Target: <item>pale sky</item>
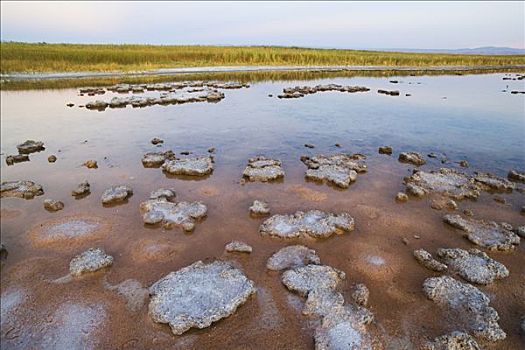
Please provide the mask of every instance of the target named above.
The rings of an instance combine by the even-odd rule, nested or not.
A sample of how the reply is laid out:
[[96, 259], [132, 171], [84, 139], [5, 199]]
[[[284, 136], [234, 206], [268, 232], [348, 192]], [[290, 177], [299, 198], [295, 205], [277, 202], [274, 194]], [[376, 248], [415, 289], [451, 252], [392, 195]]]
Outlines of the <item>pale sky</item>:
[[525, 2], [371, 2], [158, 2], [26, 2], [1, 0], [1, 41], [16, 41], [60, 43], [120, 43], [230, 45], [275, 45], [313, 47], [356, 48], [416, 48], [420, 49], [443, 48], [451, 49], [487, 46], [505, 46], [525, 49]]

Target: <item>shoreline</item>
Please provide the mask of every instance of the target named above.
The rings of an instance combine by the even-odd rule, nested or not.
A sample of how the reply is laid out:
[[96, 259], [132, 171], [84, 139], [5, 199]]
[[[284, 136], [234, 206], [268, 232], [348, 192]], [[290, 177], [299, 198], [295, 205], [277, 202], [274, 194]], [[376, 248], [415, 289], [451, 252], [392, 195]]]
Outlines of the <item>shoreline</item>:
[[364, 72], [391, 71], [408, 72], [412, 71], [429, 72], [452, 72], [490, 70], [521, 69], [525, 69], [525, 65], [494, 65], [458, 66], [453, 66], [226, 66], [204, 67], [169, 68], [141, 71], [122, 72], [124, 71], [102, 72], [89, 71], [83, 72], [62, 72], [40, 73], [16, 73], [0, 74], [0, 79], [4, 81], [51, 80], [67, 79], [90, 78], [129, 77], [172, 75], [194, 73], [225, 73], [248, 72], [276, 72], [299, 71], [310, 72], [321, 71], [326, 72], [349, 71]]

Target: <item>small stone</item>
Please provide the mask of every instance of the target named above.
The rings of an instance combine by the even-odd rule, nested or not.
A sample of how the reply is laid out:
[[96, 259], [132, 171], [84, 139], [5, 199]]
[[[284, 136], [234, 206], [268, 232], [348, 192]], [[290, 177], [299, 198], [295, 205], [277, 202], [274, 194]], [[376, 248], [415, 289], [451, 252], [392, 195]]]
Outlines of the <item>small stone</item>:
[[253, 248], [249, 245], [243, 242], [237, 241], [232, 241], [225, 246], [226, 251], [229, 252], [249, 253], [251, 253]]
[[408, 201], [408, 197], [407, 194], [400, 192], [398, 193], [397, 193], [396, 197], [396, 201], [401, 202], [406, 202]]
[[473, 211], [470, 209], [465, 209], [463, 212], [463, 214], [469, 217], [473, 217], [474, 215]]
[[113, 262], [113, 257], [106, 254], [104, 250], [99, 248], [90, 248], [90, 249], [76, 256], [71, 260], [70, 265], [70, 274], [74, 276], [78, 276], [84, 273], [89, 272], [94, 272], [99, 270], [103, 268], [111, 266]]
[[6, 156], [6, 164], [9, 165], [14, 165], [12, 164], [28, 161], [30, 161], [29, 156], [26, 154], [20, 154], [18, 155], [10, 155]]
[[315, 148], [315, 145], [311, 144], [308, 144], [308, 143], [304, 145], [306, 148]]
[[321, 262], [319, 257], [314, 250], [304, 246], [300, 245], [293, 245], [282, 248], [277, 252], [272, 255], [268, 260], [266, 265], [269, 270], [280, 271], [280, 270], [291, 269], [311, 264], [319, 265]]
[[83, 164], [83, 165], [87, 167], [87, 168], [94, 169], [98, 168], [98, 165], [96, 160], [89, 160], [87, 161]]
[[339, 143], [337, 143], [336, 142], [335, 147], [341, 148], [343, 146]]
[[215, 149], [216, 151], [215, 147], [212, 147], [207, 150], [209, 154], [210, 153], [215, 153]]
[[422, 238], [418, 235], [413, 235], [413, 238], [415, 239], [419, 239]]
[[393, 152], [393, 150], [391, 146], [380, 146], [378, 150], [379, 154], [384, 154], [391, 155]]
[[255, 216], [260, 216], [269, 215], [270, 213], [270, 208], [268, 204], [266, 202], [258, 200], [254, 200], [253, 204], [251, 205], [249, 209], [251, 214]]
[[402, 239], [403, 244], [408, 245], [409, 245], [409, 240], [405, 237], [403, 238]]
[[90, 185], [88, 181], [86, 180], [81, 183], [73, 190], [72, 191], [72, 195], [75, 196], [81, 196], [86, 195], [90, 193]]
[[61, 210], [65, 207], [64, 206], [63, 202], [57, 200], [51, 199], [45, 199], [43, 203], [46, 210], [53, 212]]
[[413, 252], [413, 254], [417, 261], [423, 266], [429, 269], [434, 271], [441, 272], [447, 270], [448, 266], [434, 259], [430, 253], [423, 249], [418, 249]]
[[66, 106], [69, 107], [73, 107], [74, 105], [74, 103], [67, 103]]
[[466, 168], [470, 167], [469, 166], [469, 164], [467, 160], [461, 160], [459, 163], [460, 166]]
[[23, 143], [16, 146], [18, 150], [19, 154], [27, 154], [31, 153], [38, 152], [45, 150], [44, 143], [41, 141], [28, 140]]
[[55, 155], [50, 155], [48, 158], [48, 162], [52, 163], [56, 162], [57, 158]]
[[419, 153], [415, 152], [402, 152], [399, 156], [399, 161], [405, 163], [410, 163], [414, 165], [419, 166], [426, 164], [426, 160]]
[[8, 253], [7, 249], [5, 245], [0, 243], [0, 260], [5, 260], [7, 258], [8, 254]]
[[152, 144], [155, 145], [159, 144], [164, 143], [164, 140], [160, 139], [161, 138], [154, 137], [151, 141]]
[[369, 290], [366, 286], [366, 285], [361, 283], [356, 285], [354, 290], [351, 295], [356, 304], [360, 306], [366, 307], [368, 303], [369, 295]]
[[132, 188], [126, 185], [117, 186], [111, 187], [105, 190], [101, 197], [102, 204], [109, 204], [123, 201], [129, 197], [133, 194]]

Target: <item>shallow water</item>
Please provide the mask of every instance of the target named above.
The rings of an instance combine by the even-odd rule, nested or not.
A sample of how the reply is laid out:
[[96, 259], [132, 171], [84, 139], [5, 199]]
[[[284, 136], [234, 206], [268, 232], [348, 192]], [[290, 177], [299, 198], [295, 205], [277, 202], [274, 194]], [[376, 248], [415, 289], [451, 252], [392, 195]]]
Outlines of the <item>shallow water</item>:
[[[24, 348], [31, 344], [101, 348], [313, 348], [313, 328], [301, 312], [303, 300], [290, 294], [281, 283], [279, 273], [266, 271], [266, 260], [278, 249], [289, 244], [305, 244], [318, 252], [322, 262], [344, 271], [348, 275], [341, 291], [349, 301], [353, 283], [365, 283], [370, 289], [370, 310], [376, 315], [372, 330], [386, 348], [388, 344], [411, 344], [416, 348], [421, 342], [457, 328], [453, 317], [425, 298], [420, 286], [425, 278], [436, 274], [418, 265], [411, 252], [422, 247], [433, 253], [440, 247], [475, 247], [441, 220], [446, 211], [432, 210], [427, 198], [402, 204], [394, 202], [395, 193], [404, 190], [403, 179], [415, 167], [396, 161], [400, 151], [436, 152], [439, 158], [428, 158], [422, 169], [439, 169], [443, 153], [450, 160], [445, 166], [461, 169], [455, 162], [468, 159], [470, 166], [465, 172], [488, 171], [504, 177], [511, 168], [525, 170], [525, 97], [510, 90], [525, 90], [525, 81], [503, 80], [504, 74], [459, 76], [414, 76], [379, 78], [332, 78], [323, 80], [258, 82], [247, 89], [224, 90], [226, 97], [220, 102], [91, 111], [77, 106], [89, 101], [125, 95], [109, 93], [95, 97], [79, 96], [76, 89], [1, 92], [1, 181], [28, 179], [43, 185], [45, 194], [32, 200], [2, 198], [2, 241], [10, 252], [2, 267], [1, 291], [11, 302], [5, 305], [8, 321], [4, 323], [4, 300], [2, 296], [2, 348]], [[127, 309], [126, 300], [103, 286], [134, 278], [147, 287], [166, 274], [199, 260], [210, 261], [217, 259], [234, 260], [261, 290], [233, 315], [203, 330], [192, 330], [181, 336], [173, 336], [168, 326], [153, 323], [147, 313], [147, 304], [137, 311]], [[356, 223], [355, 231], [323, 240], [302, 238], [284, 241], [258, 235], [258, 228], [263, 219], [249, 217], [248, 208], [255, 198], [268, 201], [273, 214], [312, 209], [351, 213]], [[523, 242], [513, 253], [489, 252], [490, 256], [509, 267], [510, 277], [479, 289], [491, 297], [508, 339], [495, 344], [479, 342], [487, 349], [515, 349], [525, 343], [519, 329], [520, 316], [525, 315], [525, 250]], [[208, 217], [197, 223], [193, 233], [144, 226], [138, 207], [151, 191], [161, 187], [176, 188], [177, 200], [202, 201], [208, 206]], [[366, 153], [368, 169], [346, 191], [304, 180], [304, 168], [299, 156], [339, 152]], [[142, 167], [141, 159], [144, 152], [170, 149], [205, 154], [210, 147], [216, 147], [215, 168], [211, 175], [199, 180], [167, 176], [159, 169]], [[459, 210], [472, 209], [476, 217], [508, 222], [516, 226], [525, 224], [520, 208], [525, 204], [524, 194], [517, 191], [502, 195], [508, 203], [495, 203], [493, 194], [483, 193], [477, 201], [460, 201]], [[91, 246], [102, 247], [116, 259], [112, 268], [61, 285], [50, 282], [67, 274], [70, 259]], [[49, 219], [58, 221], [60, 231], [68, 225], [62, 219], [72, 217], [73, 226], [90, 217], [107, 224], [103, 234], [70, 242], [67, 238], [47, 244], [37, 237]], [[238, 183], [248, 158], [260, 154], [282, 159], [286, 177], [275, 183]], [[315, 85], [323, 83], [367, 86], [372, 90], [365, 93], [322, 92], [297, 99], [276, 99], [283, 88], [298, 85]], [[4, 156], [16, 153], [16, 145], [28, 139], [44, 141], [47, 150], [29, 155], [32, 161], [7, 167]], [[108, 186], [129, 184], [135, 192], [124, 204], [103, 207], [99, 197]], [[245, 241], [255, 249], [250, 255], [224, 253], [224, 245], [233, 239]], [[91, 183], [91, 195], [80, 199], [73, 198], [70, 191], [85, 179]], [[65, 209], [56, 213], [45, 212], [42, 202], [45, 197], [64, 201]], [[64, 325], [70, 318], [86, 329], [69, 340], [60, 336], [72, 331], [71, 325]], [[378, 155], [377, 147], [390, 144], [394, 149], [394, 156]], [[88, 159], [98, 160], [99, 169], [88, 169], [80, 165]], [[400, 90], [398, 97], [377, 94], [377, 89]], [[149, 143], [154, 136], [165, 140], [160, 148]], [[75, 314], [86, 308], [90, 310], [88, 319]], [[46, 162], [51, 153], [58, 157], [57, 163]], [[74, 238], [89, 229], [79, 227]], [[315, 149], [304, 148], [305, 143], [315, 144]]]

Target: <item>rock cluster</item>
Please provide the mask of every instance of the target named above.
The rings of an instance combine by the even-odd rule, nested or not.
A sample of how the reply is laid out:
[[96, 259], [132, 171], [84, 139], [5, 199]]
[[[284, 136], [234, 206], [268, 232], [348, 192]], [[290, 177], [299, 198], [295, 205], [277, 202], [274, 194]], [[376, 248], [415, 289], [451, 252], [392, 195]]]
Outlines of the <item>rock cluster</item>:
[[357, 179], [357, 174], [367, 172], [367, 165], [363, 162], [366, 157], [360, 154], [336, 154], [331, 156], [319, 155], [312, 157], [302, 156], [301, 160], [307, 167], [305, 178], [316, 181], [327, 182], [341, 188], [348, 188], [350, 184]]
[[369, 88], [360, 86], [345, 86], [334, 84], [330, 84], [326, 85], [319, 85], [311, 87], [307, 86], [299, 86], [288, 88], [283, 88], [283, 94], [278, 95], [278, 98], [299, 98], [309, 94], [314, 94], [318, 92], [331, 91], [345, 92], [349, 93], [362, 92], [366, 92], [370, 90]]
[[264, 182], [273, 181], [284, 177], [285, 173], [282, 168], [282, 164], [280, 160], [273, 159], [262, 156], [257, 156], [249, 159], [246, 167], [243, 172], [243, 177], [251, 181], [257, 181]]

